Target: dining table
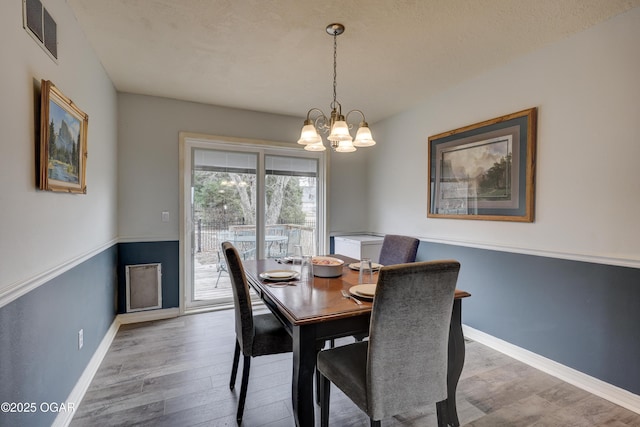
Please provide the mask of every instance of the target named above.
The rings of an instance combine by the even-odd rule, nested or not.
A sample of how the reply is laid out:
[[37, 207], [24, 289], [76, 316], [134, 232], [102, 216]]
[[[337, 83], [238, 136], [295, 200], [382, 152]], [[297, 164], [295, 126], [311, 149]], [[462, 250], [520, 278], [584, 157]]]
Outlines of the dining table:
[[[292, 405], [296, 427], [315, 426], [314, 377], [318, 352], [331, 340], [343, 337], [364, 335], [368, 333], [373, 301], [363, 297], [360, 305], [351, 298], [345, 298], [342, 291], [347, 291], [358, 283], [358, 271], [354, 268], [358, 260], [337, 254], [328, 255], [340, 259], [345, 262], [340, 276], [331, 278], [317, 277], [307, 281], [290, 281], [285, 287], [261, 278], [261, 273], [274, 270], [291, 269], [280, 260], [272, 259], [250, 260], [243, 262], [247, 281], [268, 308], [283, 325], [292, 337], [293, 343]], [[448, 345], [447, 398], [436, 404], [438, 416], [449, 426], [459, 426], [455, 397], [458, 381], [464, 364], [465, 348], [461, 322], [462, 300], [471, 295], [467, 292], [456, 289], [454, 299]]]

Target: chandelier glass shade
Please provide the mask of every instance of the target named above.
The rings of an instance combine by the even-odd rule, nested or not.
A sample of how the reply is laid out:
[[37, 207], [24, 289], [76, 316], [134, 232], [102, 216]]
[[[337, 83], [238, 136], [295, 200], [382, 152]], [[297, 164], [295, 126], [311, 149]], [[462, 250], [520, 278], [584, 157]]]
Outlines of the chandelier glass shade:
[[[343, 33], [346, 28], [341, 24], [335, 23], [327, 26], [326, 30], [328, 34], [333, 36], [334, 40], [333, 87], [333, 101], [330, 105], [331, 112], [328, 118], [321, 109], [313, 108], [309, 110], [303, 126], [298, 144], [305, 145], [305, 150], [312, 151], [324, 151], [326, 148], [320, 135], [321, 133], [328, 134], [327, 139], [335, 152], [351, 152], [356, 151], [356, 147], [368, 147], [376, 145], [363, 112], [355, 109], [342, 116], [341, 105], [337, 100], [336, 90], [337, 66], [337, 36]], [[357, 113], [362, 116], [354, 141], [349, 131], [354, 127], [348, 123], [348, 118], [353, 113]]]

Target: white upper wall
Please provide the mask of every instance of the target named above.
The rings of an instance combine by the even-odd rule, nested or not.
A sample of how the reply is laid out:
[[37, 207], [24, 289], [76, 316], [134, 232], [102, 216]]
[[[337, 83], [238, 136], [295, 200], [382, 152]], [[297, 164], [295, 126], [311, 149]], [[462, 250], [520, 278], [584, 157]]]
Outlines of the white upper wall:
[[[45, 53], [22, 27], [22, 0], [0, 1], [0, 55], [2, 62], [0, 70], [0, 127], [2, 134], [0, 141], [0, 179], [3, 184], [0, 193], [0, 299], [37, 278], [45, 276], [62, 265], [76, 262], [83, 257], [114, 242], [117, 236], [116, 218], [117, 188], [116, 168], [117, 154], [116, 92], [81, 31], [72, 12], [64, 0], [47, 0], [45, 6], [57, 23], [59, 60], [57, 64]], [[50, 80], [89, 116], [88, 134], [87, 195], [74, 195], [36, 190], [35, 148], [36, 132], [39, 128], [35, 115], [39, 110], [40, 79]]]
[[[179, 176], [179, 133], [184, 132], [289, 143], [302, 149], [296, 142], [304, 119], [278, 115], [268, 114], [154, 97], [121, 93], [118, 97], [119, 130], [118, 157], [119, 236], [124, 241], [179, 240], [180, 199]], [[330, 230], [367, 230], [366, 223], [360, 228], [361, 220], [351, 210], [364, 217], [366, 198], [363, 191], [366, 180], [365, 157], [364, 149], [355, 153], [343, 154], [329, 153], [330, 181], [329, 191], [331, 203], [329, 211]], [[170, 222], [161, 222], [163, 210], [170, 213]]]
[[[388, 144], [378, 144], [372, 154], [369, 175], [369, 204], [370, 226], [375, 232], [408, 234], [439, 241], [613, 264], [640, 266], [640, 228], [638, 221], [640, 202], [640, 7], [595, 27], [521, 58], [442, 93], [411, 110], [373, 126], [377, 139], [386, 140]], [[427, 218], [427, 141], [429, 136], [525, 109], [538, 106], [537, 169], [535, 223], [521, 223]]]
[[[372, 126], [378, 146], [351, 154], [330, 154], [329, 230], [334, 233], [362, 231], [409, 234], [432, 240], [638, 266], [640, 259], [640, 231], [635, 218], [640, 208], [637, 185], [640, 180], [640, 135], [638, 124], [640, 113], [640, 48], [640, 9], [636, 9], [554, 45], [528, 55], [449, 90], [396, 117]], [[182, 131], [295, 143], [302, 119], [126, 94], [118, 96], [64, 0], [48, 0], [45, 5], [58, 24], [59, 62], [54, 63], [22, 28], [22, 2], [0, 2], [0, 80], [1, 138], [0, 177], [5, 184], [0, 196], [0, 298], [15, 290], [114, 242], [118, 235], [125, 240], [175, 240], [179, 238], [178, 133]], [[536, 220], [533, 224], [426, 218], [427, 136], [535, 106], [539, 109], [536, 204]], [[35, 151], [40, 79], [49, 79], [89, 115], [87, 196], [36, 191]], [[162, 224], [160, 213], [167, 209], [172, 221]]]

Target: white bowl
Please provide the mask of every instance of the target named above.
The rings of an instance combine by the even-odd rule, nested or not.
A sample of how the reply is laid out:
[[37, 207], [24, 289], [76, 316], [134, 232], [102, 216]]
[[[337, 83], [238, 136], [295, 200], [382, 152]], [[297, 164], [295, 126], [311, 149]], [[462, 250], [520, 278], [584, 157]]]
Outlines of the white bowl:
[[324, 256], [316, 256], [312, 258], [313, 264], [313, 270], [314, 276], [321, 277], [338, 277], [342, 275], [343, 271], [344, 261], [337, 258]]

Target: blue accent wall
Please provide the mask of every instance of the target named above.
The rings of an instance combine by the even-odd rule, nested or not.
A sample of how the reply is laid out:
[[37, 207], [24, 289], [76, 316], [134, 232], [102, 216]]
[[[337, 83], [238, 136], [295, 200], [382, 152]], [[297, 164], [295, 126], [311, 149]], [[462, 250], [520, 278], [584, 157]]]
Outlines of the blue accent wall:
[[170, 308], [179, 307], [179, 241], [159, 241], [157, 242], [143, 242], [121, 243], [119, 246], [118, 269], [118, 313], [126, 313], [126, 284], [125, 265], [161, 263], [162, 278], [162, 308]]
[[491, 335], [636, 394], [640, 394], [640, 286], [640, 269], [599, 264], [433, 243], [421, 241], [417, 260], [455, 259], [462, 263], [457, 287], [473, 294], [463, 302], [463, 323]]
[[[104, 337], [116, 315], [116, 277], [117, 247], [113, 246], [10, 303], [0, 308], [0, 402], [35, 402], [38, 408], [41, 403], [64, 403]], [[0, 426], [50, 426], [57, 414], [39, 411], [21, 414], [0, 413]], [[84, 347], [78, 350], [78, 333], [79, 329], [84, 329]]]

